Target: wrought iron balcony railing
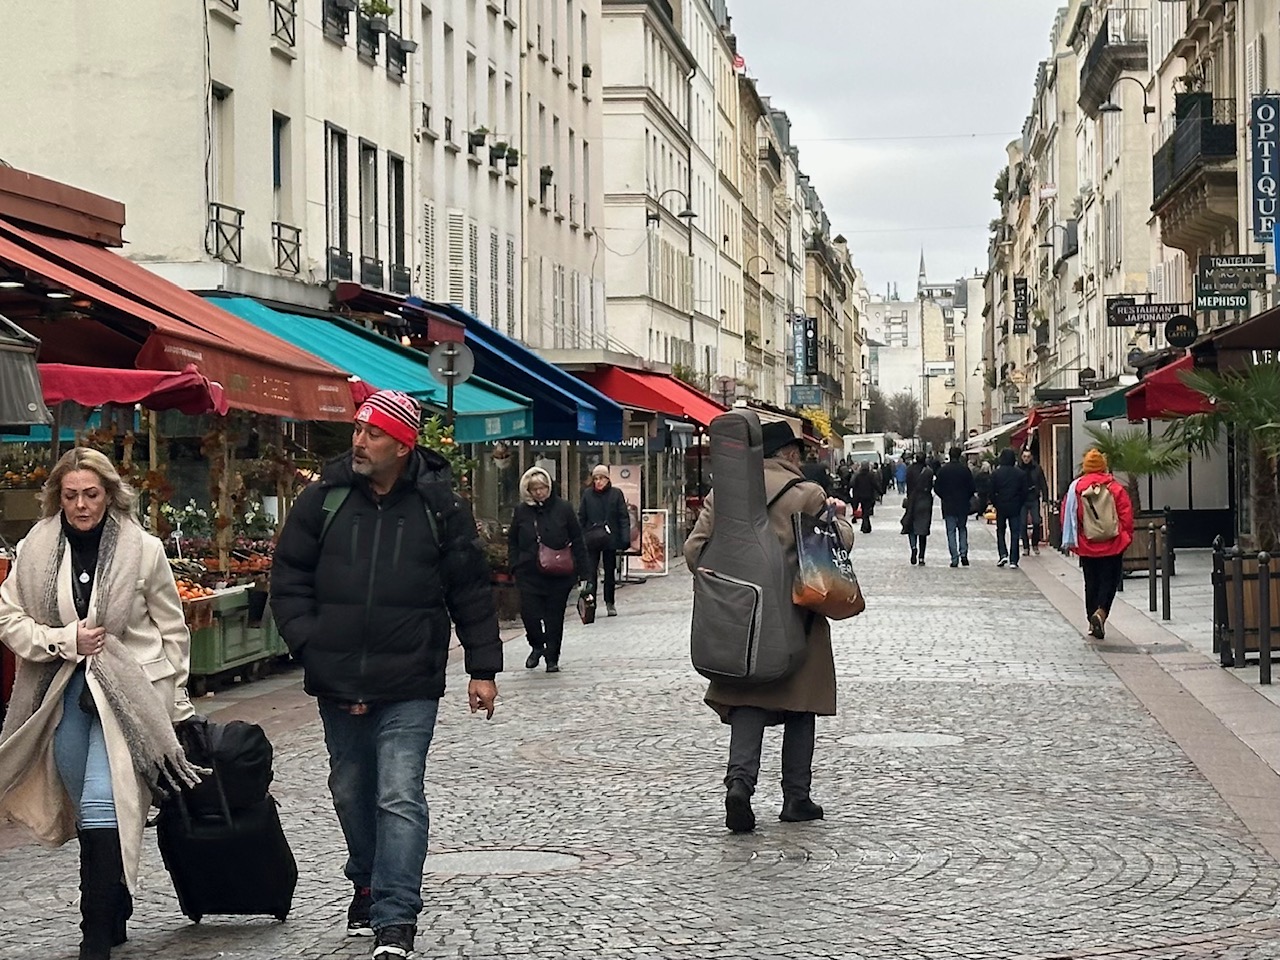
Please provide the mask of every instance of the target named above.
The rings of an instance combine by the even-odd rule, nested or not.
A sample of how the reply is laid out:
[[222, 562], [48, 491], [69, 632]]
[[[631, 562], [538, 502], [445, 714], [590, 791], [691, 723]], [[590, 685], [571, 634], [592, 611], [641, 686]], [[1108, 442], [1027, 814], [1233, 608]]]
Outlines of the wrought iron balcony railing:
[[242, 259], [242, 242], [244, 210], [219, 202], [210, 202], [209, 207], [209, 217], [206, 240], [206, 250], [212, 256], [230, 263], [240, 263]]
[[365, 286], [381, 289], [385, 283], [383, 260], [369, 257], [361, 255], [360, 260], [360, 283]]
[[1204, 100], [1199, 109], [1169, 127], [1168, 139], [1155, 151], [1152, 164], [1153, 205], [1158, 206], [1173, 193], [1186, 175], [1212, 161], [1234, 159], [1237, 154], [1235, 114], [1235, 99]]
[[288, 47], [296, 47], [297, 0], [271, 0], [273, 31], [273, 37]]
[[391, 292], [402, 295], [410, 295], [412, 275], [410, 268], [399, 264], [393, 264], [390, 269]]
[[272, 224], [272, 236], [275, 264], [277, 270], [294, 274], [300, 274], [301, 229], [275, 220]]
[[329, 280], [340, 280], [351, 281], [353, 277], [353, 262], [351, 252], [337, 247], [329, 247], [327, 251], [328, 271]]

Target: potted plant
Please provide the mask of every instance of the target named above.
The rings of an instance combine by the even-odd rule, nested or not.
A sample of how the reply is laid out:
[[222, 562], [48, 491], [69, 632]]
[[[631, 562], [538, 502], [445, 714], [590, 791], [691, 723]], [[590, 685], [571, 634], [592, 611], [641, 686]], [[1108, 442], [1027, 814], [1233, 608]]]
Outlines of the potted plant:
[[481, 147], [485, 144], [489, 131], [487, 127], [479, 126], [468, 133], [468, 146], [472, 151]]
[[520, 157], [518, 149], [513, 147], [508, 147], [505, 153], [505, 157], [506, 165], [509, 170], [518, 166]]
[[361, 0], [359, 9], [362, 15], [369, 21], [370, 29], [377, 33], [386, 33], [389, 29], [388, 18], [395, 13], [394, 8], [387, 0]]
[[[1159, 511], [1143, 512], [1139, 479], [1148, 476], [1158, 478], [1172, 476], [1186, 465], [1189, 455], [1186, 443], [1174, 439], [1149, 436], [1144, 430], [1136, 428], [1108, 429], [1104, 427], [1086, 427], [1094, 446], [1106, 457], [1111, 472], [1119, 477], [1132, 503], [1135, 521], [1134, 541], [1124, 555], [1125, 572], [1147, 570], [1149, 562], [1149, 540], [1145, 533], [1148, 524], [1154, 522], [1159, 528], [1163, 522], [1163, 513]], [[1158, 564], [1163, 556], [1163, 542], [1157, 537]]]
[[504, 157], [508, 149], [508, 144], [504, 141], [497, 141], [489, 147], [490, 157], [495, 160], [499, 160]]
[[554, 176], [553, 166], [548, 165], [543, 165], [540, 169], [540, 182], [543, 186], [547, 186], [552, 183]]

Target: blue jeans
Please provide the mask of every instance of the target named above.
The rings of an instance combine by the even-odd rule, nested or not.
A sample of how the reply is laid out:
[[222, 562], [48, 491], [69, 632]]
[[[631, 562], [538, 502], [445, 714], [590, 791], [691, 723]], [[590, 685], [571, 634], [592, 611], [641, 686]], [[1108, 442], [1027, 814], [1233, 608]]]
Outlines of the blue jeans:
[[370, 705], [368, 714], [354, 716], [332, 702], [321, 700], [319, 706], [330, 763], [329, 789], [349, 853], [344, 875], [356, 885], [372, 889], [371, 925], [376, 931], [390, 925], [415, 924], [422, 908], [421, 885], [427, 848], [429, 813], [423, 785], [426, 757], [432, 738], [438, 710], [438, 700], [424, 699]]
[[944, 520], [946, 527], [947, 542], [952, 562], [957, 562], [962, 558], [967, 559], [968, 549], [967, 516], [954, 516], [944, 515]]
[[76, 669], [63, 695], [63, 712], [54, 737], [54, 759], [60, 777], [77, 811], [77, 825], [79, 829], [111, 829], [117, 827], [110, 768], [102, 726], [99, 719], [84, 712], [79, 705], [79, 699], [86, 686], [85, 669]]
[[1010, 513], [997, 509], [997, 544], [999, 557], [1003, 559], [1007, 557], [1012, 565], [1017, 565], [1019, 557], [1019, 545], [1021, 537], [1018, 526], [1023, 520], [1024, 513], [1021, 507]]

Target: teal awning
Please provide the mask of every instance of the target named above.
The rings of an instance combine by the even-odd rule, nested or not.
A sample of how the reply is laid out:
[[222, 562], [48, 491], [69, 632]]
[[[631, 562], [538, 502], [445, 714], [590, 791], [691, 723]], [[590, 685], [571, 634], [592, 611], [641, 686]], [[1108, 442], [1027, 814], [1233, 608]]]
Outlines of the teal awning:
[[[279, 312], [247, 297], [210, 297], [215, 305], [365, 381], [375, 388], [400, 390], [439, 412], [446, 410], [446, 388], [431, 376], [426, 355], [336, 316], [320, 319]], [[533, 436], [533, 422], [530, 399], [477, 377], [472, 378], [454, 390], [455, 436], [459, 443], [472, 443]]]
[[1094, 400], [1091, 408], [1086, 414], [1086, 420], [1093, 421], [1109, 420], [1127, 417], [1126, 393], [1132, 389], [1131, 385], [1121, 387]]

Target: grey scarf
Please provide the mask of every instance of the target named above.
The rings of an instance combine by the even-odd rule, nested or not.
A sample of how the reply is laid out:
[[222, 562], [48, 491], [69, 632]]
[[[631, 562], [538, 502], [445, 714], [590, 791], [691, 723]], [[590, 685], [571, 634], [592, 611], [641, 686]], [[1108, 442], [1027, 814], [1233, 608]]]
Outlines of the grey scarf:
[[[110, 514], [104, 524], [88, 621], [105, 627], [106, 637], [102, 652], [89, 659], [87, 668], [104, 695], [105, 705], [122, 729], [136, 772], [145, 779], [155, 796], [169, 796], [164, 784], [176, 789], [197, 784], [203, 771], [188, 762], [174, 732], [168, 711], [142, 667], [123, 644], [141, 568], [143, 532], [133, 519]], [[58, 604], [58, 585], [66, 552], [66, 539], [58, 516], [40, 521], [27, 536], [14, 571], [18, 603], [37, 623], [52, 627], [65, 626]], [[6, 740], [37, 711], [65, 660], [57, 660], [47, 663], [24, 662], [15, 683], [0, 743]]]

